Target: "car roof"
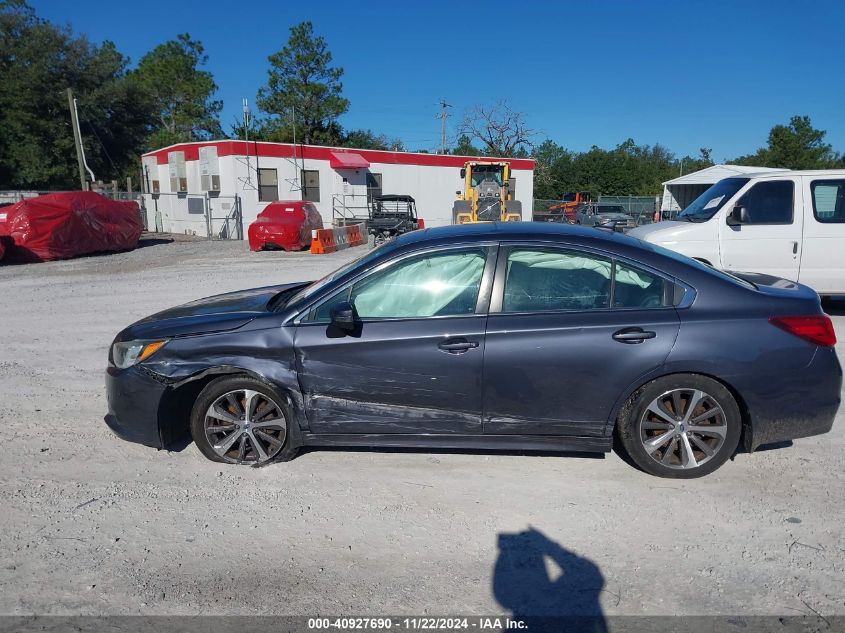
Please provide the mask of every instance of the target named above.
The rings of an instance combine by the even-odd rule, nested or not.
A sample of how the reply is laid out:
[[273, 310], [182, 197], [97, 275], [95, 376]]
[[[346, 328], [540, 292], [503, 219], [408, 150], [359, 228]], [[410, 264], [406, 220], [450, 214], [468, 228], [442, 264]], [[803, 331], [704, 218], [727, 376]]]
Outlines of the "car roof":
[[521, 240], [553, 240], [563, 238], [572, 238], [634, 246], [641, 244], [641, 241], [610, 231], [561, 223], [539, 222], [490, 222], [488, 223], [473, 223], [435, 227], [409, 232], [399, 237], [396, 241], [397, 246], [434, 242], [449, 241]]
[[434, 227], [409, 232], [400, 236], [384, 247], [383, 256], [376, 258], [380, 261], [393, 257], [397, 252], [417, 250], [421, 248], [443, 246], [451, 244], [495, 241], [558, 242], [563, 246], [586, 247], [638, 261], [669, 274], [692, 282], [704, 275], [712, 280], [714, 276], [709, 267], [685, 256], [619, 232], [565, 223], [539, 222], [492, 222]]

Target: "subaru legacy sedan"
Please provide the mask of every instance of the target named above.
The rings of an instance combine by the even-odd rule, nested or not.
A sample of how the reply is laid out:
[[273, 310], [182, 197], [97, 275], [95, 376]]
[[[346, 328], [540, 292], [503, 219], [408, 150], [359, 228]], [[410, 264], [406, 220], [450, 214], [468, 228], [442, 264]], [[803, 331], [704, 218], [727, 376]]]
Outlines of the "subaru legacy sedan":
[[663, 477], [690, 478], [714, 472], [742, 446], [749, 452], [765, 444], [829, 432], [840, 403], [842, 371], [834, 349], [835, 334], [815, 292], [798, 283], [760, 274], [728, 274], [663, 248], [605, 230], [547, 223], [493, 223], [425, 229], [406, 234], [317, 281], [260, 288], [206, 298], [147, 317], [120, 332], [110, 350], [107, 374], [108, 424], [122, 438], [162, 449], [189, 432], [200, 451], [211, 460], [239, 465], [290, 460], [302, 446], [414, 447], [607, 452], [615, 444], [643, 471]]

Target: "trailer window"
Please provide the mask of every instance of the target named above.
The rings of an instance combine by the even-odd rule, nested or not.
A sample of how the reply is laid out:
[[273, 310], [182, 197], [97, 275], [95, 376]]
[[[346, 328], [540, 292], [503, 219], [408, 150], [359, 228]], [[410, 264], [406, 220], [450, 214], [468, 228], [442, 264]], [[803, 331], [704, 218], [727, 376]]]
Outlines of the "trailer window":
[[320, 202], [320, 189], [319, 170], [301, 170], [302, 194], [302, 200], [314, 202]]
[[814, 216], [819, 223], [845, 223], [845, 180], [822, 180], [811, 182]]
[[279, 199], [278, 186], [277, 169], [261, 168], [258, 171], [259, 201], [264, 202], [271, 202]]

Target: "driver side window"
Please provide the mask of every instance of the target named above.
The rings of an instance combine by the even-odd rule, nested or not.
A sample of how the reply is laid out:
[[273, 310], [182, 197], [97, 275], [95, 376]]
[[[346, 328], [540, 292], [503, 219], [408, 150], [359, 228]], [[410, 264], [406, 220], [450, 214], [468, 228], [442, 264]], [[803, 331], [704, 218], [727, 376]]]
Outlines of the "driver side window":
[[417, 318], [474, 314], [487, 254], [485, 248], [475, 248], [448, 251], [412, 257], [370, 275], [330, 297], [316, 308], [310, 321], [324, 322], [329, 321], [332, 307], [347, 300], [354, 306], [359, 317], [363, 319]]
[[748, 224], [761, 224], [765, 225], [778, 224], [793, 224], [793, 199], [794, 187], [791, 180], [762, 182], [755, 185], [739, 199], [738, 205], [746, 208], [748, 215]]

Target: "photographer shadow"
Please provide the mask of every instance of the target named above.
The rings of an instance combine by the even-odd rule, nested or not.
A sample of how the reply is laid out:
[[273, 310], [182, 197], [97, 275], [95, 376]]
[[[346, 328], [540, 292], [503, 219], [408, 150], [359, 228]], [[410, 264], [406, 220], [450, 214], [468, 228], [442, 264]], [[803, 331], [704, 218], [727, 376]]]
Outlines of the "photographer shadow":
[[598, 598], [604, 586], [604, 577], [595, 563], [569, 551], [532, 527], [522, 532], [513, 534], [499, 533], [498, 542], [499, 553], [494, 567], [493, 594], [499, 604], [513, 613], [513, 619], [524, 622], [528, 631], [572, 631], [596, 633], [606, 633], [608, 629]]

